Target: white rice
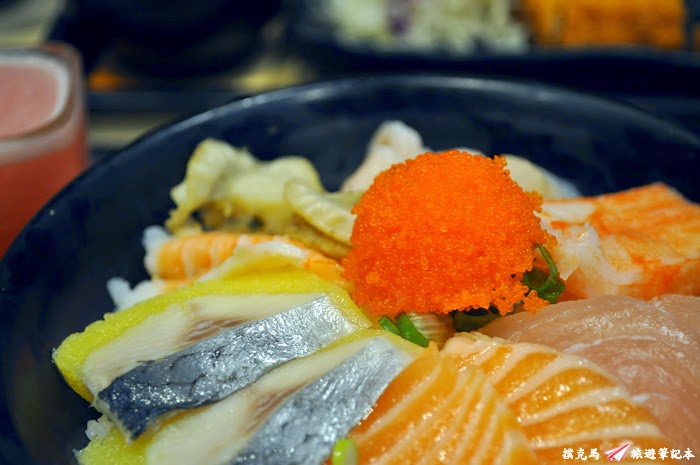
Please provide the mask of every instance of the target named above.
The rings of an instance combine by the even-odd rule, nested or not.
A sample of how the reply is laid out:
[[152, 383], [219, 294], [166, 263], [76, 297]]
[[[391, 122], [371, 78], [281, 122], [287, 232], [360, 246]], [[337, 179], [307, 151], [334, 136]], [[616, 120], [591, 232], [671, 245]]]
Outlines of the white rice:
[[89, 439], [91, 441], [105, 437], [113, 425], [107, 418], [107, 417], [103, 415], [96, 420], [92, 420], [88, 421], [86, 428], [85, 434]]
[[160, 284], [156, 281], [144, 281], [136, 285], [132, 288], [129, 283], [124, 279], [119, 277], [115, 277], [108, 280], [106, 286], [108, 292], [115, 306], [115, 310], [121, 310], [130, 307], [135, 304], [160, 294], [161, 288]]
[[155, 225], [146, 228], [143, 234], [142, 243], [145, 251], [144, 264], [145, 268], [149, 273], [152, 276], [156, 275], [156, 253], [162, 244], [164, 243], [172, 237], [164, 227]]

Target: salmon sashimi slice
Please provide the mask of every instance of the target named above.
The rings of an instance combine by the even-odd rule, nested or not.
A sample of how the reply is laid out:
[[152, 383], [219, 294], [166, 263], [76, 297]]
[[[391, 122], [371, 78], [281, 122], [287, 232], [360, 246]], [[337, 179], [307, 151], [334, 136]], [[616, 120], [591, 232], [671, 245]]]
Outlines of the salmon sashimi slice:
[[516, 419], [479, 369], [459, 370], [457, 358], [430, 352], [416, 360], [394, 379], [377, 401], [371, 414], [348, 434], [358, 443], [360, 464], [412, 464], [417, 465], [440, 464], [536, 464], [536, 459]]
[[541, 215], [543, 227], [557, 238], [558, 244], [550, 251], [559, 269], [561, 278], [566, 282], [566, 295], [570, 298], [583, 298], [604, 295], [627, 295], [646, 299], [666, 293], [700, 295], [700, 206], [690, 202], [668, 186], [657, 183], [622, 192], [586, 198], [544, 201]]
[[598, 454], [627, 442], [640, 449], [669, 447], [669, 442], [660, 431], [651, 415], [633, 400], [617, 380], [592, 363], [580, 357], [562, 353], [541, 345], [522, 343], [509, 344], [477, 333], [460, 333], [446, 342], [443, 354], [459, 357], [461, 367], [470, 370], [477, 366], [485, 371], [489, 380], [515, 415], [536, 454], [540, 464], [552, 464], [567, 463], [562, 451], [568, 448], [576, 450], [583, 447], [587, 456], [594, 448]]
[[698, 332], [700, 324], [700, 297], [686, 296], [663, 296], [648, 302], [624, 296], [606, 296], [592, 299], [557, 303], [532, 314], [519, 313], [497, 320], [481, 330], [485, 334], [506, 339], [512, 342], [525, 342], [543, 344], [561, 351], [586, 358], [617, 377], [631, 394], [655, 417], [660, 428], [676, 447], [690, 447], [695, 450], [700, 449], [700, 344]]

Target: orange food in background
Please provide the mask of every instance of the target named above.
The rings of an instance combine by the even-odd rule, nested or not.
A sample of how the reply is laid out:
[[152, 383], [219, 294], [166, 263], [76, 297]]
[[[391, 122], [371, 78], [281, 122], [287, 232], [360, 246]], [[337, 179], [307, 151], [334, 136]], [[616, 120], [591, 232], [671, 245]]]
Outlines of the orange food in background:
[[400, 312], [447, 312], [458, 309], [497, 307], [504, 315], [523, 299], [527, 310], [534, 310], [547, 304], [535, 295], [524, 296], [528, 289], [521, 281], [524, 272], [531, 269], [535, 258], [534, 244], [551, 245], [555, 239], [543, 230], [535, 213], [541, 206], [541, 196], [524, 192], [509, 176], [504, 157], [489, 158], [452, 150], [444, 153], [427, 153], [392, 167], [379, 175], [354, 208], [357, 217], [351, 238], [352, 248], [344, 260], [345, 276], [354, 286], [353, 296], [356, 302], [376, 314], [396, 314]]
[[679, 48], [684, 45], [686, 12], [684, 0], [521, 0], [519, 6], [521, 16], [528, 25], [537, 44], [570, 46], [585, 45], [647, 45], [665, 48]]

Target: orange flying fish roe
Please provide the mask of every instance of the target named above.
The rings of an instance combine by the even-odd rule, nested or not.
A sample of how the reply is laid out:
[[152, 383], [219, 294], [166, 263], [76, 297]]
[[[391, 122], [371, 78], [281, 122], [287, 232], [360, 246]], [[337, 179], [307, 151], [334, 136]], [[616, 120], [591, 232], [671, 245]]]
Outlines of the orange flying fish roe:
[[528, 289], [521, 281], [524, 273], [532, 268], [535, 257], [535, 243], [551, 247], [555, 239], [542, 229], [539, 218], [534, 214], [541, 208], [541, 195], [525, 192], [510, 178], [504, 157], [488, 158], [455, 150], [439, 153], [427, 153], [392, 167], [378, 176], [353, 209], [357, 216], [351, 238], [352, 248], [343, 262], [346, 278], [354, 284], [353, 296], [357, 303], [369, 309], [372, 313], [393, 315], [402, 312], [445, 312], [495, 306], [503, 314], [507, 313], [522, 299], [527, 310], [534, 310], [547, 304], [533, 293], [525, 297]]

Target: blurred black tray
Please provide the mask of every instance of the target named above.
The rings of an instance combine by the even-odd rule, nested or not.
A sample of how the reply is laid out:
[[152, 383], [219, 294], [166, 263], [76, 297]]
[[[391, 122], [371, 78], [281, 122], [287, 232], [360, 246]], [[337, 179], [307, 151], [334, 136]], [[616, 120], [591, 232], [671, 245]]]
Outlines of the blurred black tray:
[[[286, 40], [272, 45], [280, 56], [296, 55], [309, 67], [310, 74], [321, 80], [367, 74], [406, 72], [440, 72], [445, 74], [515, 78], [521, 80], [543, 82], [628, 102], [645, 110], [669, 119], [700, 133], [700, 52], [659, 50], [650, 48], [545, 50], [534, 48], [525, 54], [491, 54], [482, 52], [464, 56], [431, 53], [382, 51], [365, 46], [342, 43], [336, 39], [331, 30], [308, 10], [306, 0], [290, 0], [282, 13], [287, 24]], [[200, 78], [194, 85], [159, 87], [147, 82], [127, 89], [89, 91], [88, 102], [92, 113], [144, 113], [165, 112], [179, 115], [195, 113], [247, 95], [246, 91], [232, 87], [223, 88]], [[700, 22], [700, 0], [687, 0], [690, 22]]]
[[691, 28], [700, 22], [700, 0], [685, 0], [688, 12], [686, 50], [666, 50], [648, 47], [619, 47], [539, 48], [533, 45], [525, 52], [498, 53], [484, 50], [461, 54], [438, 50], [430, 51], [379, 48], [365, 42], [350, 42], [338, 38], [331, 23], [312, 5], [319, 0], [292, 0], [288, 6], [290, 40], [304, 51], [304, 56], [321, 64], [333, 63], [333, 67], [344, 67], [354, 70], [440, 70], [515, 77], [544, 81], [582, 90], [606, 93], [645, 94], [668, 94], [674, 96], [700, 95], [700, 51], [691, 51]]

